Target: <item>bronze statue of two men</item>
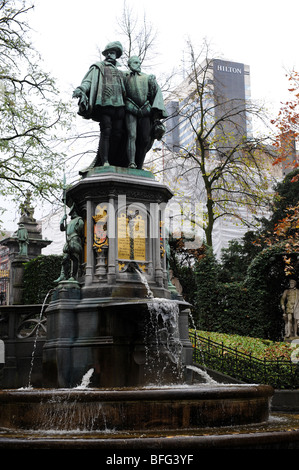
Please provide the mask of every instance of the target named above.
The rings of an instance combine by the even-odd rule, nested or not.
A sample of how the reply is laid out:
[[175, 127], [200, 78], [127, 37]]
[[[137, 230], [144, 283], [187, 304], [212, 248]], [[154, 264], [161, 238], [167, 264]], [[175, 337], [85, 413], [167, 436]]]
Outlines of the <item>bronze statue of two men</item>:
[[142, 73], [140, 59], [136, 56], [131, 57], [128, 62], [129, 70], [121, 71], [118, 67], [117, 59], [122, 56], [123, 50], [121, 43], [117, 41], [108, 44], [102, 53], [105, 59], [92, 65], [82, 81], [81, 85], [74, 90], [73, 97], [79, 98], [79, 115], [86, 119], [91, 119], [99, 123], [100, 129], [100, 140], [96, 158], [92, 166], [115, 165], [125, 167], [142, 169], [146, 154], [152, 146], [155, 139], [160, 140], [165, 132], [161, 119], [167, 117], [161, 90], [154, 76]]

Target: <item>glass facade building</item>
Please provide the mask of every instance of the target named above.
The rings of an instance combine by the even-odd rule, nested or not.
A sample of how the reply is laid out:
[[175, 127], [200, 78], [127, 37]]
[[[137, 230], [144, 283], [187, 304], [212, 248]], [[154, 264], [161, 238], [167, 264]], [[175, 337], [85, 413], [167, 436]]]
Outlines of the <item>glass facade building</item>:
[[[200, 69], [205, 76], [204, 79], [207, 83], [207, 88], [209, 91], [204, 98], [206, 106], [214, 110], [214, 114], [213, 119], [217, 120], [221, 119], [221, 113], [225, 113], [233, 107], [245, 110], [247, 101], [248, 103], [251, 97], [250, 86], [250, 69], [248, 65], [234, 62], [217, 59], [213, 59], [208, 63], [202, 63]], [[192, 79], [187, 78], [178, 88], [178, 89], [171, 99], [166, 102], [166, 106], [169, 118], [166, 122], [166, 133], [165, 140], [167, 148], [175, 152], [181, 148], [186, 148], [194, 142], [194, 130], [196, 127], [196, 119], [201, 119], [199, 107], [196, 108], [196, 100], [192, 83]], [[238, 131], [240, 136], [249, 136], [251, 133], [251, 124], [249, 119], [245, 112], [239, 111], [236, 115]], [[231, 133], [231, 129], [226, 129], [226, 131]], [[192, 124], [190, 119], [192, 113]], [[199, 71], [199, 81], [201, 79]]]

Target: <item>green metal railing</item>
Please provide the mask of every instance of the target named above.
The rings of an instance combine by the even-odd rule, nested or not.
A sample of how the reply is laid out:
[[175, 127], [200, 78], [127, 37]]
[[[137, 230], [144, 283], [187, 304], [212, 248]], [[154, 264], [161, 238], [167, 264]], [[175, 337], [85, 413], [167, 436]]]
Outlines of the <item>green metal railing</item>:
[[208, 338], [202, 337], [196, 332], [190, 332], [190, 337], [193, 347], [193, 361], [199, 365], [204, 366], [232, 377], [238, 380], [248, 383], [260, 383], [270, 385], [276, 389], [294, 389], [299, 388], [299, 364], [293, 362], [289, 360], [278, 358], [275, 360], [258, 359], [250, 354], [246, 354], [240, 351], [236, 348], [225, 347], [223, 343], [218, 343]]

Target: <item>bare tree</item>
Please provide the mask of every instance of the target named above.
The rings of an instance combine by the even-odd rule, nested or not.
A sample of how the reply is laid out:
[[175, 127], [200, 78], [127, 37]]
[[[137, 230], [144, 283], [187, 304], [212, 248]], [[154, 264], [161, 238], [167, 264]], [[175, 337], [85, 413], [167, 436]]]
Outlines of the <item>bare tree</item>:
[[156, 54], [155, 50], [157, 37], [157, 31], [155, 31], [153, 26], [148, 20], [145, 13], [144, 14], [142, 20], [134, 13], [132, 8], [128, 6], [126, 1], [124, 0], [122, 14], [118, 19], [118, 25], [120, 36], [123, 41], [124, 49], [123, 60], [126, 65], [129, 57], [136, 54], [140, 59], [141, 63], [145, 66], [145, 60], [148, 62], [152, 61]]
[[[270, 174], [275, 151], [267, 137], [251, 135], [247, 128], [250, 118], [266, 124], [266, 117], [261, 107], [245, 99], [228, 99], [221, 92], [221, 87], [212, 73], [214, 59], [209, 58], [209, 46], [205, 41], [199, 54], [196, 53], [190, 41], [188, 47], [190, 54], [189, 74], [183, 83], [168, 97], [168, 107], [170, 114], [167, 123], [168, 133], [165, 138], [163, 149], [163, 165], [159, 165], [165, 182], [169, 184], [176, 194], [186, 200], [197, 200], [203, 202], [203, 216], [201, 222], [207, 244], [213, 246], [213, 229], [217, 220], [224, 217], [234, 218], [248, 225], [254, 220], [244, 216], [244, 207], [253, 214], [260, 208], [268, 207], [269, 192], [272, 184]], [[183, 142], [182, 138], [176, 140], [173, 136], [184, 128], [189, 136], [189, 141]]]
[[59, 94], [54, 81], [49, 74], [41, 69], [41, 60], [30, 41], [30, 28], [26, 19], [34, 6], [27, 0], [0, 0], [0, 110], [1, 114], [0, 127], [0, 176], [1, 180], [0, 195], [11, 195], [17, 199], [29, 186], [34, 194], [48, 199], [55, 195], [62, 179], [61, 169], [64, 157], [57, 148], [58, 140], [56, 133], [67, 124], [69, 114], [66, 105], [58, 99]]

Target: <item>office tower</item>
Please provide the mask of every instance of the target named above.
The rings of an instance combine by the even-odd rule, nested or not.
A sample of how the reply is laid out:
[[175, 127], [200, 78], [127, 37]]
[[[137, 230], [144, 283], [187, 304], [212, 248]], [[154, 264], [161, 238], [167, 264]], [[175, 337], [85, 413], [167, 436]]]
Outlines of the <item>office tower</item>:
[[[209, 119], [221, 120], [221, 115], [228, 113], [235, 115], [233, 128], [228, 126], [231, 119], [227, 120], [224, 127], [219, 128], [217, 132], [233, 135], [238, 133], [239, 137], [248, 136], [251, 134], [251, 128], [250, 117], [244, 113], [245, 105], [250, 99], [250, 71], [249, 66], [239, 63], [217, 59], [214, 59], [208, 62], [206, 61], [201, 64], [198, 71], [198, 79], [204, 83], [205, 91], [205, 95], [202, 101], [206, 108], [210, 108]], [[169, 117], [166, 123], [166, 131], [165, 142], [169, 150], [176, 151], [194, 143], [195, 135], [194, 131], [196, 119], [201, 119], [200, 109], [197, 109], [194, 73], [181, 83], [166, 102], [166, 106]], [[191, 125], [190, 115], [193, 116]], [[236, 111], [233, 114], [232, 109]]]
[[[208, 140], [200, 143], [204, 145], [207, 157], [205, 163], [207, 172], [224, 160], [233, 148], [235, 157], [242, 159], [244, 155], [238, 144], [252, 137], [251, 114], [246, 111], [251, 105], [250, 80], [250, 69], [248, 65], [231, 61], [214, 59], [202, 62], [197, 69], [190, 73], [166, 100], [166, 105], [169, 117], [165, 122], [166, 132], [163, 143], [158, 144], [154, 150], [155, 158], [155, 169], [160, 161], [160, 174], [163, 180], [174, 192], [176, 201], [182, 204], [189, 203], [192, 211], [191, 205], [201, 202], [204, 213], [207, 200], [207, 194], [203, 181], [202, 169], [199, 168], [201, 150], [198, 146], [197, 132], [203, 129], [213, 129], [208, 134]], [[241, 237], [248, 229], [229, 214], [228, 216], [217, 219], [213, 229], [213, 247], [216, 254], [220, 254], [222, 248], [228, 245], [229, 240]], [[226, 202], [227, 212], [233, 213], [237, 210], [240, 217], [249, 221], [253, 219], [247, 205], [237, 204], [233, 200]], [[236, 190], [233, 199], [238, 198], [238, 190]], [[198, 162], [192, 163], [196, 160], [191, 156], [198, 157]]]

